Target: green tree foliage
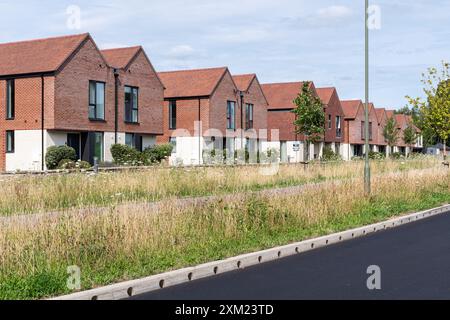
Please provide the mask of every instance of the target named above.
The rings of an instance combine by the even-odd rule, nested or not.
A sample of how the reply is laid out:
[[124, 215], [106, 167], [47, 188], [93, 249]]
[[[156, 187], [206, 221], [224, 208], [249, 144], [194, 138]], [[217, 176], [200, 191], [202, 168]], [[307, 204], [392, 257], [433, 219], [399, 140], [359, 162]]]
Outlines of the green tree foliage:
[[406, 145], [410, 147], [411, 147], [416, 144], [417, 140], [417, 135], [416, 130], [410, 123], [407, 128], [404, 131], [403, 135], [403, 139]]
[[[294, 102], [297, 107], [293, 112], [295, 113], [296, 117], [294, 124], [296, 129], [296, 133], [304, 135], [307, 143], [307, 155], [309, 152], [309, 144], [318, 142], [322, 139], [325, 131], [325, 121], [326, 121], [322, 103], [319, 97], [316, 96], [311, 89], [311, 83], [305, 82]], [[308, 154], [306, 158], [310, 158]]]
[[[407, 96], [408, 101], [414, 108], [418, 109], [423, 120], [423, 127], [428, 131], [433, 133], [446, 144], [450, 137], [450, 64], [446, 62], [442, 62], [441, 70], [434, 68], [429, 68], [422, 76], [422, 84], [425, 86], [423, 90], [426, 96], [426, 100], [420, 98], [412, 98]], [[446, 152], [444, 152], [444, 159], [446, 159]]]
[[383, 131], [383, 135], [391, 151], [393, 146], [395, 146], [398, 140], [399, 136], [399, 132], [397, 128], [397, 124], [396, 120], [392, 117], [393, 118], [388, 119]]

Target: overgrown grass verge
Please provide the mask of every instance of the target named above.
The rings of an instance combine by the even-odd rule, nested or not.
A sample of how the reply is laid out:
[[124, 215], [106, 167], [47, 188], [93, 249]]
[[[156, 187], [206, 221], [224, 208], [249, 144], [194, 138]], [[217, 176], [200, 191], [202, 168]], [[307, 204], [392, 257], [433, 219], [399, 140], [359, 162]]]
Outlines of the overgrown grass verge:
[[301, 195], [268, 197], [260, 196], [250, 196], [233, 201], [218, 201], [212, 204], [190, 206], [181, 211], [176, 207], [168, 205], [153, 213], [137, 209], [134, 213], [111, 209], [107, 215], [95, 215], [95, 209], [80, 209], [78, 213], [67, 214], [59, 217], [47, 217], [27, 223], [0, 225], [0, 299], [36, 299], [70, 293], [66, 286], [68, 276], [66, 267], [75, 265], [81, 268], [82, 290], [141, 277], [285, 244], [381, 221], [400, 214], [431, 208], [450, 202], [450, 174], [448, 170], [436, 169], [417, 173], [405, 172], [374, 179], [374, 195], [369, 199], [363, 197], [362, 184], [353, 182], [329, 183], [304, 191]]
[[[109, 207], [128, 202], [152, 202], [172, 198], [194, 197], [229, 194], [242, 192], [257, 191], [274, 188], [297, 186], [308, 183], [359, 177], [365, 163], [359, 161], [324, 164], [313, 164], [305, 170], [302, 165], [281, 166], [276, 175], [263, 175], [258, 167], [203, 168], [181, 169], [151, 169], [144, 171], [130, 171], [111, 173], [102, 173], [98, 175], [88, 174], [78, 174], [47, 176], [23, 176], [14, 178], [0, 177], [0, 215], [10, 215], [64, 210], [70, 208], [81, 208], [89, 206]], [[373, 162], [373, 175], [395, 172], [438, 167], [442, 166], [436, 158], [430, 158], [403, 162], [393, 161]]]

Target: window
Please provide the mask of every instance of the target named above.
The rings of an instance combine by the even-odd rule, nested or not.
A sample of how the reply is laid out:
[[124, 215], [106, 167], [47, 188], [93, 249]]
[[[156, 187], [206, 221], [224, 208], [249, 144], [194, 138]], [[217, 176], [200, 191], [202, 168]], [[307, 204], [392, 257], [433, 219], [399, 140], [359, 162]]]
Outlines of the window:
[[7, 84], [6, 95], [6, 109], [7, 107], [6, 114], [6, 120], [10, 120], [14, 119], [15, 115], [15, 81], [13, 80], [9, 80], [5, 83]]
[[252, 104], [246, 104], [246, 130], [252, 129], [253, 127], [253, 113], [254, 105]]
[[138, 88], [126, 86], [125, 89], [125, 122], [132, 123], [138, 123], [138, 93], [139, 89]]
[[[362, 121], [361, 124], [361, 134], [362, 140], [365, 140], [365, 121]], [[373, 140], [372, 129], [372, 122], [369, 122], [369, 140]]]
[[332, 128], [332, 116], [330, 113], [328, 116], [328, 129], [331, 130]]
[[231, 130], [235, 130], [236, 129], [235, 122], [235, 102], [229, 101], [227, 103], [227, 129]]
[[94, 120], [104, 120], [105, 110], [105, 83], [101, 82], [91, 81], [89, 83], [89, 119]]
[[172, 153], [176, 153], [177, 151], [177, 138], [175, 137], [171, 137], [169, 140], [169, 142], [173, 147]]
[[373, 140], [373, 139], [372, 130], [373, 132], [372, 127], [372, 122], [369, 122], [369, 140]]
[[6, 153], [14, 153], [15, 149], [15, 136], [14, 131], [6, 131]]
[[171, 130], [175, 130], [177, 126], [177, 120], [176, 122], [177, 112], [177, 106], [176, 101], [170, 101], [169, 104], [169, 129]]
[[101, 162], [103, 161], [104, 153], [103, 133], [98, 132], [94, 132], [93, 134], [94, 150], [93, 155], [95, 159], [96, 157], [98, 161]]
[[341, 119], [341, 117], [340, 116], [336, 116], [336, 137], [339, 138], [342, 136]]
[[138, 150], [142, 152], [142, 136], [134, 133], [126, 133], [125, 138], [125, 144]]

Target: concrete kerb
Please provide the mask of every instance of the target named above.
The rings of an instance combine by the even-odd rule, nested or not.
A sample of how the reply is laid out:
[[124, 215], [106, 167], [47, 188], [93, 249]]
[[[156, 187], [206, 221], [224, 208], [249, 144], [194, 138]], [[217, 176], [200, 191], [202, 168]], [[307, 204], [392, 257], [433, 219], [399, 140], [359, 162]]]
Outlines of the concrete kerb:
[[219, 261], [203, 264], [195, 267], [191, 267], [165, 273], [141, 279], [129, 281], [91, 290], [76, 293], [51, 299], [52, 300], [116, 300], [128, 298], [137, 295], [150, 292], [204, 278], [210, 277], [228, 272], [246, 268], [260, 264], [291, 256], [357, 238], [362, 237], [381, 231], [397, 227], [444, 213], [450, 211], [450, 205], [445, 205], [437, 208], [403, 216], [367, 226], [361, 227], [338, 233], [304, 241], [270, 249], [234, 257]]

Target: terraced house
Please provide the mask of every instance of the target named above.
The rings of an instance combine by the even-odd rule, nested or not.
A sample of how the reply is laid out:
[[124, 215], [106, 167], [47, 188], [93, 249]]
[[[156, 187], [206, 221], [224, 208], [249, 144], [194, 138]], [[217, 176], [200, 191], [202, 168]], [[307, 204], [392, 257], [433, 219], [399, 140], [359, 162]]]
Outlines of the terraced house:
[[[346, 160], [350, 160], [354, 157], [362, 157], [365, 153], [365, 106], [361, 100], [347, 100], [345, 101], [341, 101], [345, 117], [344, 132], [344, 143], [343, 158]], [[369, 142], [371, 151], [377, 151], [378, 139], [378, 120], [375, 109], [372, 103], [369, 106]]]
[[156, 136], [163, 133], [162, 122], [163, 86], [143, 49], [139, 47], [125, 49], [109, 50], [101, 52], [89, 34], [82, 34], [69, 36], [0, 44], [0, 171], [31, 170], [45, 170], [44, 156], [47, 148], [54, 145], [69, 145], [75, 149], [79, 158], [91, 162], [96, 158], [100, 161], [111, 161], [110, 146], [115, 143], [128, 143], [141, 148], [153, 145], [156, 141]]
[[[288, 83], [279, 83], [263, 84], [262, 86], [264, 93], [267, 98], [269, 103], [268, 112], [268, 123], [269, 131], [278, 130], [280, 135], [275, 140], [271, 135], [271, 147], [280, 150], [280, 154], [281, 162], [288, 163], [292, 163], [304, 161], [307, 153], [305, 149], [305, 138], [302, 134], [297, 134], [294, 124], [296, 117], [293, 111], [296, 107], [294, 100], [301, 91], [304, 82], [290, 82]], [[309, 153], [310, 160], [320, 158], [322, 155], [324, 143], [320, 143], [312, 144], [311, 143]], [[310, 81], [310, 88], [313, 93], [318, 96], [314, 83]]]
[[171, 160], [172, 164], [179, 164], [190, 165], [203, 164], [208, 154], [224, 151], [230, 157], [234, 156], [234, 152], [239, 149], [250, 148], [266, 149], [267, 134], [263, 133], [267, 127], [267, 102], [255, 74], [249, 75], [232, 76], [227, 67], [164, 72], [158, 73], [165, 86], [164, 121], [164, 135], [158, 138], [159, 143], [172, 143], [175, 147]]
[[336, 88], [332, 87], [327, 88], [317, 88], [317, 93], [321, 100], [324, 106], [325, 118], [326, 119], [324, 140], [325, 146], [330, 148], [334, 152], [339, 155], [344, 156], [344, 134], [343, 130], [344, 124], [344, 113], [338, 93]]

